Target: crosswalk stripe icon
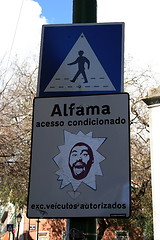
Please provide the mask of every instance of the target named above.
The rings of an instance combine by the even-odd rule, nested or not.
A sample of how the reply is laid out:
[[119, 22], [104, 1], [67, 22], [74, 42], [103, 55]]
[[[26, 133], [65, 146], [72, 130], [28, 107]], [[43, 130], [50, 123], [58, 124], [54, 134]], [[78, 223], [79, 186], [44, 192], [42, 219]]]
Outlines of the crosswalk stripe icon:
[[44, 92], [51, 92], [78, 91], [116, 91], [116, 90], [112, 83], [103, 67], [97, 57], [86, 38], [82, 32], [81, 34], [64, 60], [57, 71], [52, 78], [46, 88]]

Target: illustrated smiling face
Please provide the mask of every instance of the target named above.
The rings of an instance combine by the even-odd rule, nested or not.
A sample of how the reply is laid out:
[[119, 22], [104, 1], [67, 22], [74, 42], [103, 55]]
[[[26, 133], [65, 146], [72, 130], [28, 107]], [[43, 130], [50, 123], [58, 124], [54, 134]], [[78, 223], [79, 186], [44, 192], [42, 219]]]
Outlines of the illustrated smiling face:
[[106, 158], [98, 152], [98, 148], [106, 141], [106, 138], [93, 137], [92, 131], [86, 134], [80, 131], [76, 134], [71, 133], [67, 131], [64, 131], [64, 145], [58, 146], [59, 152], [53, 159], [56, 164], [59, 168], [56, 173], [59, 177], [58, 176], [58, 181], [62, 181], [60, 187], [61, 189], [65, 187], [70, 184], [72, 185], [74, 191], [76, 191], [82, 182], [96, 191], [96, 175], [102, 176], [103, 175], [100, 167], [100, 163]]
[[73, 178], [77, 179], [75, 180], [80, 180], [86, 177], [89, 172], [94, 160], [92, 149], [86, 144], [82, 142], [78, 142], [80, 143], [75, 144], [71, 150], [69, 156], [69, 165]]

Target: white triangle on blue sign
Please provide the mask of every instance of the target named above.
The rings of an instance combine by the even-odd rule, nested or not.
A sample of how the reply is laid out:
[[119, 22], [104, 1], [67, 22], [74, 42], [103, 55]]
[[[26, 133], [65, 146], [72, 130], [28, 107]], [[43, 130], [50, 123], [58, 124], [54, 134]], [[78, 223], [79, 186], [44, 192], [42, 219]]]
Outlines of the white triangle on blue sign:
[[53, 92], [74, 91], [114, 91], [116, 90], [104, 69], [98, 59], [83, 33], [82, 33], [70, 51], [49, 83], [44, 92]]

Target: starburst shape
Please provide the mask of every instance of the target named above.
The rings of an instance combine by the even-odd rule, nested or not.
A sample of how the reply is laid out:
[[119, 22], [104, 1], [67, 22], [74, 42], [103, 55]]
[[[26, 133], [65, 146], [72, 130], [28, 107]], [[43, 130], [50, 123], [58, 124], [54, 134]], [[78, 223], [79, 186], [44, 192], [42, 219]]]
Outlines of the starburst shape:
[[[80, 131], [76, 134], [71, 133], [66, 131], [64, 131], [64, 145], [60, 146], [58, 146], [59, 152], [59, 154], [54, 157], [53, 158], [53, 159], [59, 168], [59, 170], [55, 173], [59, 176], [57, 180], [61, 181], [61, 185], [60, 188], [63, 188], [69, 184], [71, 184], [74, 192], [75, 192], [82, 182], [90, 187], [95, 190], [96, 190], [96, 175], [100, 175], [101, 176], [103, 175], [100, 166], [100, 162], [102, 162], [105, 158], [97, 151], [99, 147], [103, 144], [106, 139], [107, 138], [94, 138], [92, 132], [87, 133], [89, 134], [84, 134], [84, 133]], [[78, 176], [76, 180], [76, 178], [71, 170], [70, 156], [73, 155], [73, 158], [77, 157], [78, 153], [84, 157], [82, 158], [89, 158], [87, 150], [87, 145], [91, 152], [92, 150], [93, 159], [88, 171], [85, 177], [82, 177], [78, 179]], [[75, 174], [80, 175], [80, 171], [84, 171], [85, 167], [82, 167], [82, 163], [78, 160], [74, 169], [75, 169]], [[81, 142], [81, 146], [79, 146], [80, 144]]]

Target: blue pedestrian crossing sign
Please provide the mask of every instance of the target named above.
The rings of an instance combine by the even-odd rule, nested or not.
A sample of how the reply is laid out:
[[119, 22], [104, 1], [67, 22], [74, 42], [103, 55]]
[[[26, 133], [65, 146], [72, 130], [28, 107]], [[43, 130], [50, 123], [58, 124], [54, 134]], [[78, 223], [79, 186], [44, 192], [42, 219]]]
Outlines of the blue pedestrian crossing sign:
[[40, 57], [39, 75], [38, 84], [38, 91], [37, 89], [38, 96], [63, 96], [80, 94], [81, 95], [108, 93], [118, 93], [123, 91], [124, 47], [124, 23], [108, 23], [104, 24], [81, 24], [59, 25], [43, 25], [42, 30], [41, 50]]

